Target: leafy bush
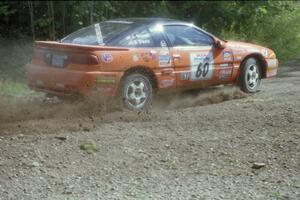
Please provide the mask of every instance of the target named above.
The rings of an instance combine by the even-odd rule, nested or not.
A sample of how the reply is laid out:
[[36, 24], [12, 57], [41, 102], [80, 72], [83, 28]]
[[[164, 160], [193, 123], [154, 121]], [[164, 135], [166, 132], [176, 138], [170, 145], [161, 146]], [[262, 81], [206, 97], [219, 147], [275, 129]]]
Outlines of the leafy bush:
[[223, 29], [221, 34], [224, 38], [228, 39], [241, 40], [259, 44], [268, 47], [272, 49], [276, 52], [278, 58], [282, 61], [290, 58], [294, 56], [299, 56], [300, 52], [300, 6], [298, 5], [291, 10], [284, 10], [279, 13], [281, 14], [263, 16], [262, 20], [256, 20], [256, 23], [252, 24], [247, 24], [243, 25], [237, 30], [233, 28], [233, 26], [226, 29]]
[[22, 40], [20, 39], [16, 40], [8, 39], [10, 40], [5, 40], [0, 38], [0, 56], [1, 60], [0, 65], [0, 78], [6, 80], [4, 79], [9, 79], [21, 81], [24, 81], [25, 67], [25, 66], [30, 60], [32, 56], [33, 46], [33, 42], [28, 39]]
[[[192, 22], [197, 25], [218, 36], [228, 39], [240, 40], [262, 44], [275, 50], [279, 59], [283, 60], [296, 56], [300, 53], [299, 43], [300, 23], [300, 10], [299, 6], [300, 2], [294, 1], [181, 1], [168, 1], [165, 0], [161, 1], [62, 1], [4, 1], [0, 2], [0, 39], [5, 37], [6, 42], [0, 41], [1, 48], [0, 53], [1, 58], [5, 61], [0, 63], [0, 70], [7, 68], [12, 69], [23, 65], [30, 57], [32, 49], [32, 44], [28, 42], [28, 38], [40, 40], [54, 40], [62, 37], [69, 33], [79, 29], [92, 23], [115, 18], [130, 17], [168, 17]], [[14, 60], [10, 60], [12, 55], [16, 56]]]

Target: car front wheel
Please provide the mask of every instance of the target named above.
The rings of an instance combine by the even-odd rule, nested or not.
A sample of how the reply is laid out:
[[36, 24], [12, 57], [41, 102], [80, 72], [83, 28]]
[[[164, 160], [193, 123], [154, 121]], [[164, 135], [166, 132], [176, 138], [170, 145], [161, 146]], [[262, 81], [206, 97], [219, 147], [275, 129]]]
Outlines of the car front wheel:
[[121, 102], [124, 108], [131, 110], [142, 110], [150, 106], [152, 102], [153, 91], [152, 86], [150, 81], [147, 77], [143, 75], [138, 73], [127, 75], [124, 79], [121, 86], [120, 97], [121, 95]]
[[239, 79], [239, 83], [241, 90], [247, 93], [252, 93], [257, 92], [260, 86], [261, 82], [261, 67], [257, 60], [253, 58], [248, 58], [244, 63], [242, 67], [242, 70]]

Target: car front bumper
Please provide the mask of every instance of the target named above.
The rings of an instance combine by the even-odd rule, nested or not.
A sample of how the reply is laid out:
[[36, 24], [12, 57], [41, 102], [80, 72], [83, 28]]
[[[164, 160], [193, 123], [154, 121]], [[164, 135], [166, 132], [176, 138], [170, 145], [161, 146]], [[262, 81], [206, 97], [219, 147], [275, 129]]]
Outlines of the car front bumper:
[[71, 70], [69, 69], [64, 69], [53, 67], [40, 66], [33, 64], [29, 64], [26, 66], [27, 70], [27, 82], [29, 87], [35, 90], [57, 95], [63, 96], [68, 95], [72, 95], [77, 94], [85, 96], [93, 95], [108, 96], [116, 96], [117, 94], [119, 82], [123, 72], [107, 72], [91, 71], [93, 72]]
[[279, 64], [277, 59], [275, 58], [271, 58], [273, 59], [266, 59], [266, 65], [267, 65], [266, 69], [265, 78], [268, 78], [273, 77], [277, 75], [278, 66]]

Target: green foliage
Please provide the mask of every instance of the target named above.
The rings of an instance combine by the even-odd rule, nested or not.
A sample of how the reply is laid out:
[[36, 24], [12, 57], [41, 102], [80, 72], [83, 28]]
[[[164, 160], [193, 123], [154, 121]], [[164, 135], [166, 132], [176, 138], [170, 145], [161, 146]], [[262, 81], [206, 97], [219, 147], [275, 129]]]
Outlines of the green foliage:
[[275, 50], [280, 60], [286, 59], [300, 52], [300, 37], [299, 39], [300, 27], [299, 23], [300, 21], [300, 7], [299, 7], [292, 11], [286, 10], [280, 15], [276, 15], [271, 18], [269, 17], [265, 22], [258, 25], [258, 30], [256, 35], [248, 36], [251, 40], [256, 42], [267, 46]]
[[[0, 38], [18, 38], [22, 39], [32, 35], [32, 30], [34, 30], [36, 39], [41, 40], [48, 40], [55, 35], [55, 39], [61, 38], [67, 34], [87, 25], [97, 22], [114, 18], [133, 17], [168, 17], [192, 22], [197, 25], [218, 36], [228, 39], [233, 39], [250, 41], [265, 45], [275, 50], [281, 60], [299, 54], [299, 31], [300, 27], [299, 18], [300, 13], [299, 2], [295, 1], [186, 1], [168, 1], [164, 0], [162, 1], [52, 1], [54, 13], [49, 12], [49, 1], [32, 1], [33, 14], [34, 18], [32, 25], [29, 13], [30, 1], [4, 1], [0, 2]], [[54, 20], [55, 33], [53, 33], [52, 24], [52, 16]]]
[[274, 192], [272, 193], [268, 196], [272, 198], [270, 199], [279, 200], [287, 200], [290, 198], [287, 196], [282, 195], [280, 192]]
[[0, 56], [1, 60], [0, 65], [0, 79], [9, 79], [23, 81], [25, 80], [20, 80], [20, 77], [24, 77], [25, 67], [26, 64], [29, 63], [32, 56], [33, 49], [33, 45], [30, 39], [29, 38], [17, 39], [16, 40], [8, 39], [5, 40], [0, 38]]
[[[234, 21], [228, 28], [221, 30], [221, 36], [227, 39], [238, 40], [255, 43], [269, 47], [275, 51], [280, 60], [284, 60], [290, 58], [290, 57], [299, 55], [300, 51], [300, 39], [299, 41], [300, 25], [299, 23], [300, 19], [300, 8], [299, 4], [293, 4], [293, 6], [289, 5], [292, 2], [278, 2], [278, 4], [269, 3], [271, 7], [266, 7], [266, 5], [259, 7], [255, 10], [254, 16], [250, 17], [247, 22], [242, 23], [238, 23]], [[241, 11], [241, 13], [249, 13], [251, 9], [248, 11]]]
[[91, 154], [97, 151], [97, 149], [94, 143], [90, 142], [88, 142], [80, 145], [80, 149], [84, 151], [89, 154]]
[[8, 16], [16, 12], [16, 9], [10, 10], [9, 5], [0, 5], [0, 16]]
[[32, 96], [34, 92], [28, 88], [25, 84], [22, 83], [0, 78], [0, 98], [2, 99], [4, 98], [9, 100], [13, 99], [18, 100], [26, 98], [31, 95]]

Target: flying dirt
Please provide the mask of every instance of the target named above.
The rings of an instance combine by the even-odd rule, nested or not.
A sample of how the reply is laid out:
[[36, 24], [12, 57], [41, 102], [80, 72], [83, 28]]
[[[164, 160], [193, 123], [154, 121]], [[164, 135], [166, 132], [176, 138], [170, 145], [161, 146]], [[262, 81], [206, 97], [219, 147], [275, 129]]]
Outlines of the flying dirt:
[[25, 101], [1, 101], [0, 126], [0, 152], [0, 199], [207, 199], [300, 199], [300, 68], [298, 59], [286, 63], [281, 66], [278, 77], [270, 80], [263, 80], [261, 91], [252, 95], [242, 93], [239, 89], [223, 86], [168, 96], [157, 97], [151, 109], [141, 112], [123, 111], [108, 101], [99, 103], [91, 101], [65, 102], [55, 98], [48, 98], [41, 96]]
[[[6, 100], [0, 102], [0, 106], [2, 111], [0, 115], [0, 125], [5, 125], [13, 123], [25, 123], [31, 120], [71, 120], [69, 119], [80, 120], [80, 118], [98, 119], [98, 122], [110, 123], [123, 120], [128, 121], [136, 121], [142, 116], [146, 118], [164, 111], [197, 106], [201, 106], [218, 103], [233, 99], [243, 98], [248, 96], [237, 88], [230, 86], [219, 86], [207, 89], [197, 90], [174, 94], [158, 96], [151, 109], [141, 112], [131, 112], [127, 110], [122, 110], [116, 101], [112, 103], [111, 99], [103, 99], [99, 100], [95, 99], [63, 99], [61, 100], [56, 97], [39, 96], [36, 98], [31, 99], [27, 101], [14, 101], [10, 102]], [[59, 127], [59, 131], [62, 127], [55, 123], [55, 127]]]

